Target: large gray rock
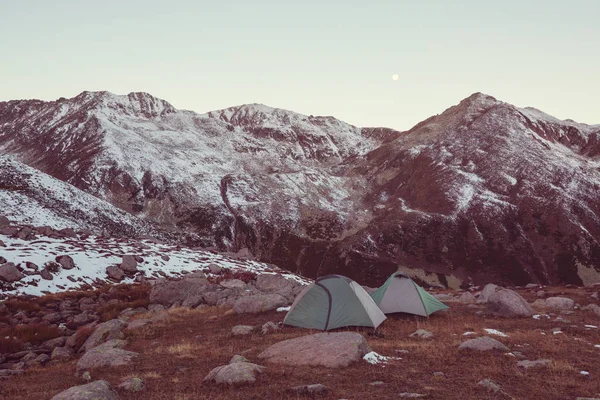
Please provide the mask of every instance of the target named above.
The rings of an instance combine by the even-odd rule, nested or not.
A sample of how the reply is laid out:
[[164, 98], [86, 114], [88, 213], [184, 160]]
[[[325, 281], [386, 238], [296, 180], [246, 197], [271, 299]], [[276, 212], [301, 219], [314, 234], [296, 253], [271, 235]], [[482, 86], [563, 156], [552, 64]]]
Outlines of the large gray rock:
[[130, 273], [134, 273], [138, 271], [137, 266], [137, 262], [134, 256], [130, 255], [126, 255], [122, 257], [122, 262], [119, 267], [122, 271]]
[[533, 315], [533, 310], [530, 304], [521, 296], [517, 293], [509, 289], [501, 289], [496, 291], [489, 296], [487, 302], [487, 308], [490, 313], [500, 316], [509, 318], [530, 317]]
[[25, 275], [18, 269], [14, 263], [8, 262], [0, 266], [0, 281], [9, 282], [13, 282], [21, 280]]
[[600, 306], [596, 304], [590, 304], [582, 308], [582, 310], [594, 312], [593, 313], [600, 317]]
[[73, 258], [67, 255], [63, 255], [56, 258], [56, 262], [61, 265], [63, 269], [68, 270], [75, 268], [75, 264]]
[[204, 381], [214, 381], [221, 384], [236, 384], [251, 383], [256, 381], [256, 376], [265, 370], [264, 366], [242, 361], [243, 362], [236, 362], [223, 366], [217, 367], [210, 371], [208, 375], [204, 379]]
[[106, 273], [108, 277], [116, 281], [121, 281], [125, 276], [124, 272], [117, 266], [112, 265], [106, 268]]
[[93, 332], [87, 339], [83, 345], [82, 348], [87, 351], [107, 341], [117, 339], [123, 339], [125, 334], [121, 331], [126, 327], [126, 322], [118, 319], [114, 319], [97, 325]]
[[339, 333], [321, 333], [287, 340], [274, 344], [261, 353], [258, 357], [272, 363], [295, 366], [305, 365], [312, 366], [322, 366], [330, 368], [346, 367], [352, 363], [360, 361], [364, 356], [371, 351], [365, 338], [358, 333], [348, 332], [343, 332]]
[[289, 279], [279, 274], [261, 274], [256, 279], [254, 285], [261, 292], [269, 294], [279, 294], [292, 302], [295, 297], [303, 288], [301, 284], [293, 279]]
[[461, 343], [458, 349], [460, 351], [472, 350], [473, 351], [490, 351], [494, 350], [507, 351], [510, 349], [500, 342], [490, 337], [484, 336], [464, 341], [466, 342]]
[[74, 353], [72, 349], [67, 347], [57, 347], [55, 348], [54, 348], [51, 354], [51, 360], [56, 361], [67, 361], [71, 359], [73, 357]]
[[571, 310], [574, 308], [575, 304], [574, 300], [564, 297], [550, 297], [545, 300], [546, 307], [550, 309], [557, 310]]
[[103, 367], [113, 367], [127, 365], [131, 363], [139, 354], [134, 352], [123, 350], [121, 347], [124, 341], [110, 341], [85, 352], [84, 354], [77, 363], [77, 371], [81, 371]]
[[109, 383], [103, 380], [98, 380], [85, 385], [76, 386], [66, 390], [54, 396], [51, 400], [118, 400], [118, 396], [112, 389]]
[[278, 294], [267, 294], [263, 295], [255, 295], [242, 297], [236, 300], [233, 307], [234, 311], [238, 314], [247, 313], [257, 313], [269, 311], [277, 309], [279, 307], [287, 305], [289, 303], [285, 298]]
[[220, 286], [227, 288], [234, 289], [244, 289], [247, 287], [246, 283], [241, 280], [237, 279], [230, 279], [228, 280], [224, 280], [220, 282]]
[[202, 295], [211, 285], [207, 279], [200, 276], [195, 276], [193, 277], [186, 277], [183, 279], [176, 281], [158, 280], [152, 288], [150, 295], [150, 303], [155, 304], [160, 304], [169, 307], [175, 304], [181, 304], [189, 297], [195, 295]]

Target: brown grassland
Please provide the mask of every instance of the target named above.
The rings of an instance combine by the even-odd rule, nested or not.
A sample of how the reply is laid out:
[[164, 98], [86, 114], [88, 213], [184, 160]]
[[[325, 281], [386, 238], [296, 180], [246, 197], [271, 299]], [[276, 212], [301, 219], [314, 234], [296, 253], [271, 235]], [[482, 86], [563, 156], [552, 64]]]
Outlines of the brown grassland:
[[[129, 344], [126, 349], [140, 353], [140, 357], [131, 366], [91, 371], [93, 379], [105, 379], [115, 387], [125, 378], [139, 376], [146, 380], [146, 390], [136, 394], [119, 392], [120, 399], [166, 399], [181, 400], [204, 399], [287, 399], [302, 398], [288, 390], [293, 386], [320, 383], [329, 387], [329, 393], [318, 397], [326, 399], [396, 399], [401, 392], [425, 393], [431, 399], [493, 399], [510, 398], [505, 395], [489, 393], [476, 385], [481, 379], [489, 378], [501, 385], [504, 392], [516, 399], [574, 399], [578, 397], [600, 397], [600, 349], [593, 346], [600, 343], [600, 331], [583, 325], [597, 325], [600, 321], [593, 313], [579, 310], [565, 317], [569, 323], [548, 319], [505, 319], [476, 314], [477, 309], [458, 303], [450, 303], [450, 310], [424, 318], [393, 314], [379, 327], [383, 337], [368, 335], [370, 329], [353, 328], [348, 330], [364, 334], [373, 350], [384, 356], [402, 357], [384, 364], [372, 365], [362, 361], [343, 369], [280, 366], [261, 362], [256, 356], [268, 346], [279, 341], [316, 332], [285, 326], [278, 332], [263, 336], [258, 332], [251, 336], [233, 337], [230, 329], [236, 325], [260, 325], [268, 321], [282, 321], [284, 313], [271, 312], [257, 315], [233, 315], [215, 307], [192, 310], [182, 308], [169, 310], [165, 319], [128, 334]], [[81, 378], [75, 377], [75, 361], [28, 370], [24, 375], [0, 381], [0, 398], [33, 400], [48, 399], [66, 388], [85, 383]], [[550, 367], [526, 370], [518, 368], [516, 358], [501, 352], [489, 353], [458, 353], [458, 345], [468, 338], [462, 334], [471, 330], [482, 336], [484, 328], [497, 329], [507, 334], [508, 338], [493, 336], [514, 351], [521, 351], [530, 361], [545, 357], [554, 361]], [[255, 384], [240, 386], [224, 386], [201, 382], [212, 368], [226, 364], [234, 354], [242, 354], [251, 361], [267, 367]], [[589, 293], [583, 289], [547, 288], [549, 294], [561, 292], [583, 305], [590, 303]], [[412, 339], [407, 336], [419, 328], [430, 330], [436, 336], [429, 340]], [[536, 299], [532, 291], [519, 290], [530, 302]], [[563, 334], [552, 334], [553, 328], [561, 328]], [[589, 376], [582, 376], [579, 371], [589, 371]], [[383, 381], [383, 385], [369, 385], [376, 381]], [[407, 349], [408, 353], [399, 354], [395, 351]], [[433, 372], [443, 372], [444, 376], [434, 376]]]

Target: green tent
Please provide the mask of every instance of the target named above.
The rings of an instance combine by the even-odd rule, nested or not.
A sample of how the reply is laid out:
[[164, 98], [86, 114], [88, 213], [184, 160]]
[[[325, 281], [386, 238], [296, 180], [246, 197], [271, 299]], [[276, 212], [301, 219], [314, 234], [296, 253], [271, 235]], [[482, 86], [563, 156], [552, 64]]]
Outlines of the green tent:
[[449, 307], [438, 300], [414, 282], [410, 277], [405, 274], [400, 272], [396, 272], [389, 277], [383, 285], [369, 294], [375, 302], [385, 314], [402, 312], [424, 316], [428, 316], [437, 311], [443, 310]]
[[339, 275], [329, 275], [320, 278], [306, 288], [296, 298], [285, 318], [283, 323], [287, 325], [320, 330], [329, 330], [347, 326], [364, 326], [376, 328], [387, 318], [364, 289], [357, 283], [349, 278]]

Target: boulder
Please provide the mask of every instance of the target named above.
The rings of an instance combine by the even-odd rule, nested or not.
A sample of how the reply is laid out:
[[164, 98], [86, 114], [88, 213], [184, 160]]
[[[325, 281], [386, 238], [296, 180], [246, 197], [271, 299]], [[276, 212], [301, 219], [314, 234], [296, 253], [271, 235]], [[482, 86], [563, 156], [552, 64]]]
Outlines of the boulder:
[[490, 393], [497, 393], [501, 391], [501, 387], [496, 383], [493, 381], [489, 379], [484, 379], [478, 383], [478, 386], [481, 387]]
[[133, 255], [126, 255], [122, 257], [122, 262], [119, 267], [122, 271], [129, 273], [134, 273], [138, 271], [137, 266], [138, 263]]
[[175, 304], [181, 304], [189, 297], [193, 295], [202, 295], [211, 285], [206, 278], [187, 276], [185, 278], [177, 281], [170, 281], [162, 279], [156, 281], [150, 293], [150, 303], [155, 304], [160, 304], [169, 307]]
[[56, 257], [56, 262], [60, 264], [61, 265], [63, 269], [68, 270], [75, 268], [75, 264], [73, 258], [67, 255], [62, 255], [64, 256], [60, 256]]
[[600, 317], [600, 306], [596, 304], [590, 304], [582, 308], [582, 310], [589, 311], [593, 312], [595, 315]]
[[106, 273], [108, 277], [118, 282], [122, 280], [125, 276], [124, 272], [118, 266], [112, 265], [106, 268]]
[[298, 282], [292, 279], [288, 279], [282, 275], [278, 274], [262, 274], [257, 276], [256, 280], [254, 284], [258, 290], [264, 293], [271, 294], [276, 293], [281, 295], [289, 300], [293, 300], [298, 293], [302, 290], [302, 285]]
[[99, 380], [83, 385], [72, 387], [54, 396], [51, 400], [118, 400], [118, 396], [112, 389], [109, 383], [103, 380]]
[[126, 328], [127, 331], [135, 330], [151, 324], [153, 323], [153, 321], [149, 319], [137, 319], [128, 323], [127, 327]]
[[264, 295], [255, 295], [242, 297], [236, 300], [233, 307], [234, 311], [238, 314], [249, 313], [257, 313], [269, 311], [277, 309], [277, 308], [288, 304], [288, 301], [279, 294], [266, 294]]
[[238, 362], [249, 362], [249, 360], [244, 357], [240, 355], [235, 355], [230, 359], [229, 364], [232, 364]]
[[69, 360], [73, 357], [74, 353], [72, 349], [68, 347], [55, 347], [52, 352], [51, 356], [51, 360], [60, 361], [65, 361]]
[[220, 384], [238, 384], [251, 383], [256, 381], [256, 376], [264, 371], [265, 367], [255, 364], [247, 362], [236, 362], [223, 366], [217, 367], [210, 371], [203, 381], [214, 381]]
[[533, 314], [533, 310], [530, 304], [521, 296], [517, 293], [509, 289], [501, 289], [496, 291], [489, 296], [487, 302], [487, 309], [491, 314], [509, 318], [518, 318], [531, 317]]
[[497, 291], [501, 289], [502, 288], [492, 283], [485, 285], [485, 286], [478, 296], [478, 300], [482, 301], [487, 302], [490, 296]]
[[1, 239], [0, 242], [0, 247], [6, 247], [6, 245]]
[[572, 299], [564, 297], [550, 297], [545, 300], [546, 307], [550, 309], [557, 310], [571, 310], [575, 307], [575, 303]]
[[51, 272], [46, 268], [45, 268], [40, 271], [40, 277], [41, 275], [42, 279], [49, 280], [53, 280], [53, 276]]
[[210, 274], [220, 274], [223, 270], [224, 269], [220, 266], [216, 264], [213, 263], [208, 266]]
[[2, 215], [0, 215], [0, 227], [3, 228], [9, 226], [10, 226], [10, 220], [6, 217]]
[[467, 340], [465, 342], [461, 343], [458, 349], [460, 351], [470, 350], [475, 351], [492, 351], [494, 350], [507, 351], [510, 349], [500, 342], [490, 337], [484, 336], [476, 338]]
[[109, 340], [118, 339], [124, 339], [124, 334], [122, 331], [126, 324], [127, 323], [123, 321], [118, 319], [115, 319], [99, 324], [98, 324], [92, 333], [85, 342], [82, 347], [85, 350], [89, 350]]
[[15, 282], [21, 280], [25, 275], [18, 269], [14, 263], [8, 262], [0, 266], [0, 281], [9, 282]]
[[113, 367], [127, 365], [131, 363], [139, 354], [134, 352], [124, 350], [120, 347], [123, 341], [110, 341], [106, 343], [86, 351], [77, 364], [77, 371], [81, 371], [91, 369], [103, 367]]
[[350, 332], [342, 332], [338, 333], [322, 333], [286, 340], [275, 344], [269, 347], [257, 357], [271, 363], [295, 366], [307, 365], [310, 366], [323, 366], [329, 368], [333, 368], [346, 367], [352, 363], [360, 361], [365, 355], [371, 351], [365, 338], [358, 333]]
[[203, 302], [204, 300], [202, 295], [189, 295], [182, 303], [182, 307], [193, 308], [195, 308]]

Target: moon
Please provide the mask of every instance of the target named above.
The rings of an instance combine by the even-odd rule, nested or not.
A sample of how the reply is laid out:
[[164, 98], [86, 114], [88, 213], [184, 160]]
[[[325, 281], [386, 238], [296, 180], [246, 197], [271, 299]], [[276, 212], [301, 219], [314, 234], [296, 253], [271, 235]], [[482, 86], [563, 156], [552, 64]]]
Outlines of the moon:
[[397, 74], [393, 74], [392, 76], [392, 80], [394, 81], [398, 81], [399, 79], [399, 75]]

